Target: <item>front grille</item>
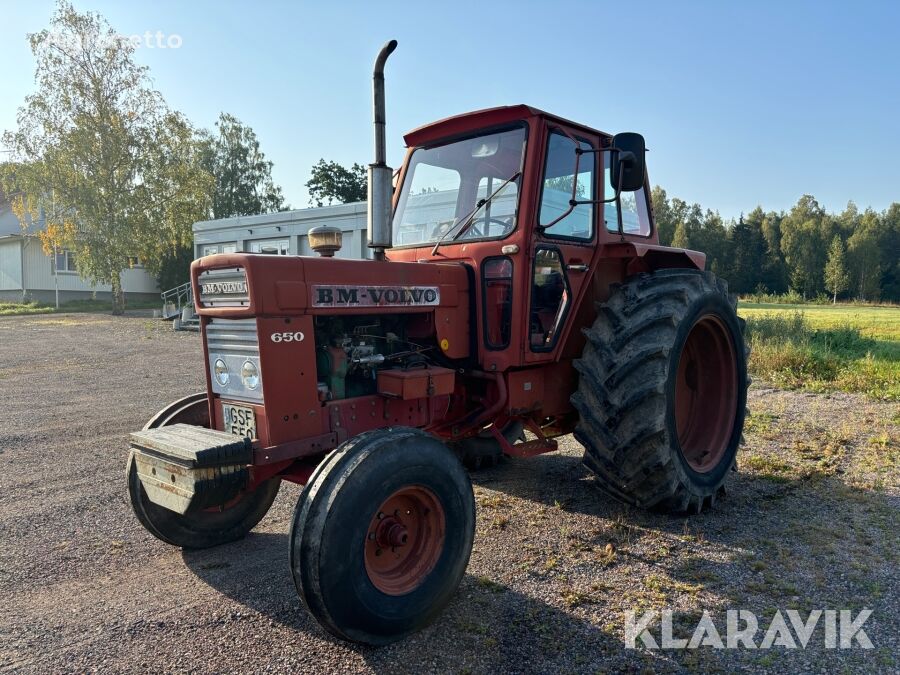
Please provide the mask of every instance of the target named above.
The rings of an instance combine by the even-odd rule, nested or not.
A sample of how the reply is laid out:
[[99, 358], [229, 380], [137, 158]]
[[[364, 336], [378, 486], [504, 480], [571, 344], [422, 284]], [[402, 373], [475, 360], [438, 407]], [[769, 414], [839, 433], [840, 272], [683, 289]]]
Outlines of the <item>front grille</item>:
[[209, 353], [238, 353], [244, 355], [259, 356], [259, 348], [256, 319], [227, 319], [213, 318], [206, 325], [206, 336]]
[[[246, 361], [251, 361], [261, 370], [259, 359], [259, 348], [256, 319], [233, 319], [211, 318], [205, 327], [212, 387], [214, 392], [225, 398], [258, 402], [262, 402], [264, 384], [261, 373], [259, 386], [252, 390], [244, 386], [240, 376], [241, 368]], [[217, 359], [224, 360], [230, 377], [224, 386], [215, 379], [215, 364]]]
[[249, 291], [245, 269], [241, 267], [230, 267], [202, 271], [199, 276], [198, 281], [200, 293], [199, 301], [200, 307], [245, 307], [249, 305]]

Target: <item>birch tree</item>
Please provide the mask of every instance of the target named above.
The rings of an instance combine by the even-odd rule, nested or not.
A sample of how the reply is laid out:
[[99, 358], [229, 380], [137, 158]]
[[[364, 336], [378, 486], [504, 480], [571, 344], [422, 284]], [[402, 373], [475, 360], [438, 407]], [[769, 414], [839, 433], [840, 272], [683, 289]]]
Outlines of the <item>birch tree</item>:
[[157, 265], [160, 252], [190, 237], [191, 223], [208, 211], [211, 178], [195, 160], [195, 136], [187, 121], [168, 109], [160, 93], [152, 88], [146, 68], [135, 63], [133, 44], [119, 36], [99, 14], [77, 12], [69, 3], [59, 2], [48, 29], [27, 36], [36, 61], [36, 91], [27, 97], [17, 116], [17, 129], [4, 133], [3, 140], [16, 164], [16, 193], [13, 206], [23, 223], [29, 218], [46, 223], [41, 236], [45, 248], [65, 248], [76, 252], [79, 273], [91, 282], [111, 285], [114, 315], [125, 310], [121, 276], [134, 256], [140, 256], [152, 272]]

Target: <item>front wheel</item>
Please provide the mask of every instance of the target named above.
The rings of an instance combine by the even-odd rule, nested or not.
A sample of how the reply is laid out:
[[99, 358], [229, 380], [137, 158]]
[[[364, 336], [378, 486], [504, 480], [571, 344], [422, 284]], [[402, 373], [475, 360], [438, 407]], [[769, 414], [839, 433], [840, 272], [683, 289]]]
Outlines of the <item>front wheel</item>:
[[[255, 527], [266, 514], [277, 496], [281, 481], [280, 477], [269, 479], [251, 491], [243, 492], [222, 506], [204, 509], [189, 510], [185, 515], [177, 513], [150, 501], [137, 473], [134, 458], [130, 456], [126, 473], [127, 487], [132, 508], [137, 518], [147, 531], [166, 543], [187, 549], [202, 549], [234, 541], [243, 537]], [[182, 423], [209, 428], [209, 418], [207, 397], [205, 393], [196, 393], [174, 402], [159, 412], [144, 425], [145, 430]]]
[[386, 428], [363, 433], [340, 446], [321, 463], [302, 493], [295, 512], [291, 532], [291, 568], [297, 590], [306, 607], [325, 628], [342, 639], [376, 645], [393, 642], [429, 624], [449, 602], [466, 569], [473, 543], [475, 519], [474, 497], [468, 476], [456, 456], [438, 439], [413, 428]]
[[127, 475], [129, 495], [133, 510], [138, 519], [151, 534], [168, 544], [186, 549], [204, 549], [241, 539], [255, 527], [268, 512], [280, 489], [281, 478], [272, 478], [262, 483], [251, 491], [242, 492], [224, 505], [203, 509], [194, 509], [180, 514], [150, 501], [138, 476], [134, 460], [130, 457]]
[[739, 319], [724, 282], [710, 273], [694, 270], [672, 269], [639, 276], [614, 289], [591, 328], [585, 331], [588, 340], [583, 355], [575, 364], [580, 375], [578, 388], [571, 400], [581, 416], [574, 435], [585, 447], [584, 463], [597, 474], [600, 486], [611, 495], [627, 504], [669, 512], [699, 512], [713, 503], [735, 461], [744, 421], [748, 380], [746, 350]]

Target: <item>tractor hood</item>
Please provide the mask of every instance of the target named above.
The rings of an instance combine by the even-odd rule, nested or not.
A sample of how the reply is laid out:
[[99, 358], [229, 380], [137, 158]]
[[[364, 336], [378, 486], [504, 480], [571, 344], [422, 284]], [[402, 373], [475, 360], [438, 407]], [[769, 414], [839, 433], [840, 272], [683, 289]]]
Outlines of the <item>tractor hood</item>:
[[417, 263], [235, 253], [209, 256], [194, 261], [191, 268], [192, 285], [197, 313], [203, 316], [232, 317], [350, 313], [361, 314], [427, 312], [442, 308], [468, 309], [469, 284], [467, 271], [461, 263]]

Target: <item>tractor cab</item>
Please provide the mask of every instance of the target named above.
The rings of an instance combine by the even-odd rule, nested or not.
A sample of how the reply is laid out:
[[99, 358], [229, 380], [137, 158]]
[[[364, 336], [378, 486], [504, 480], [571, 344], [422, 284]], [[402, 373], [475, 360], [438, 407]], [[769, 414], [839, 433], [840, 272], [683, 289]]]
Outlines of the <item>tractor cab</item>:
[[[523, 105], [479, 111], [446, 119], [414, 130], [404, 137], [409, 148], [395, 188], [389, 259], [395, 261], [436, 262], [458, 261], [472, 268], [476, 283], [477, 322], [480, 326], [479, 357], [485, 369], [495, 370], [559, 360], [567, 354], [577, 354], [584, 341], [579, 330], [569, 339], [576, 314], [579, 326], [591, 323], [593, 303], [580, 303], [585, 294], [603, 293], [603, 281], [620, 278], [638, 248], [658, 247], [658, 237], [653, 225], [644, 160], [643, 138], [636, 134], [613, 136]], [[591, 277], [601, 281], [591, 290]]]

